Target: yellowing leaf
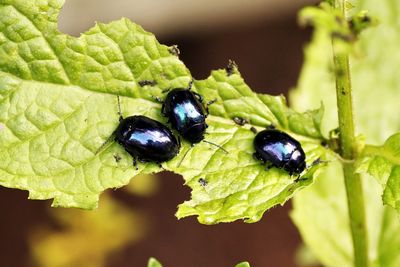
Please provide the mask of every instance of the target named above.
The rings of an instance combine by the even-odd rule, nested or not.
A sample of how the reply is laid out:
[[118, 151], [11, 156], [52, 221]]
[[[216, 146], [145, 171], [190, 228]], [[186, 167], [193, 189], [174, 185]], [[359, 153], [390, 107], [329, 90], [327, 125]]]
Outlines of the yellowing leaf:
[[109, 256], [126, 245], [142, 238], [145, 233], [145, 222], [143, 218], [134, 213], [122, 204], [117, 202], [105, 194], [102, 200], [102, 208], [95, 211], [86, 211], [74, 209], [53, 209], [50, 211], [57, 223], [62, 226], [62, 231], [54, 230], [46, 226], [37, 227], [32, 234], [29, 241], [34, 262], [39, 266], [44, 267], [66, 267], [75, 266], [96, 267], [105, 266]]

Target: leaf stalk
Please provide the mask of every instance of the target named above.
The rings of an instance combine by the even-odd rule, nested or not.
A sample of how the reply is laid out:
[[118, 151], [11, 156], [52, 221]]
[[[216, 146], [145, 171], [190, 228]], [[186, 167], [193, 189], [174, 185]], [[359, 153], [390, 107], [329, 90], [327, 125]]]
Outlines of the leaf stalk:
[[[336, 89], [339, 124], [340, 154], [346, 161], [342, 162], [347, 197], [347, 201], [354, 252], [354, 265], [357, 267], [364, 267], [368, 266], [368, 253], [367, 232], [365, 216], [365, 208], [363, 190], [360, 174], [355, 173], [354, 161], [357, 157], [357, 152], [352, 101], [352, 93], [350, 72], [349, 65], [349, 56], [347, 51], [340, 50], [338, 43], [343, 41], [332, 39], [334, 62], [336, 74]], [[335, 8], [339, 10], [344, 18], [346, 15], [345, 0], [335, 0]]]

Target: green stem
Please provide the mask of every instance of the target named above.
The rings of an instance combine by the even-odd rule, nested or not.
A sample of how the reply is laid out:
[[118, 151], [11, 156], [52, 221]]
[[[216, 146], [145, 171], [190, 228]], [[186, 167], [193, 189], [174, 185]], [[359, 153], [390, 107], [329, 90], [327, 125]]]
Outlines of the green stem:
[[[340, 152], [342, 157], [350, 162], [343, 162], [343, 167], [348, 207], [354, 252], [354, 262], [356, 267], [364, 267], [368, 265], [367, 233], [365, 215], [365, 209], [363, 191], [360, 175], [355, 173], [355, 169], [353, 160], [357, 158], [357, 153], [355, 136], [354, 121], [352, 102], [352, 95], [348, 53], [339, 52], [337, 48], [337, 43], [340, 40], [333, 40], [333, 51], [336, 74], [336, 90], [339, 122], [340, 144]], [[345, 18], [345, 8], [344, 4], [345, 0], [336, 0], [336, 8], [340, 10]]]

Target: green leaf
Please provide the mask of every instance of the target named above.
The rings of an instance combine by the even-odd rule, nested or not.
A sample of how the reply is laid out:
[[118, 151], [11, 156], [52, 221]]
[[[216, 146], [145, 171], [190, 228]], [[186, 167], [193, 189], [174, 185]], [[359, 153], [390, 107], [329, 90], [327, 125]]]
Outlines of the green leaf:
[[[146, 173], [159, 169], [153, 164], [142, 166], [137, 173], [132, 168], [131, 160], [123, 150], [115, 144], [97, 155], [93, 154], [116, 127], [116, 95], [123, 96], [123, 109], [126, 114], [145, 114], [153, 117], [159, 113], [159, 106], [151, 100], [151, 94], [158, 95], [165, 86], [183, 86], [191, 79], [185, 66], [174, 56], [170, 54], [167, 47], [159, 44], [153, 35], [146, 32], [138, 26], [125, 19], [107, 24], [98, 24], [80, 37], [76, 38], [57, 32], [57, 16], [64, 1], [2, 1], [0, 5], [0, 96], [0, 121], [3, 125], [0, 136], [1, 161], [0, 166], [0, 184], [4, 186], [29, 190], [29, 199], [43, 199], [54, 198], [53, 206], [95, 208], [97, 204], [99, 193], [108, 188], [119, 187], [128, 183], [131, 177], [141, 172]], [[139, 90], [138, 81], [147, 79], [156, 80], [160, 87]], [[117, 162], [114, 155], [121, 155], [121, 160]]]
[[[0, 184], [7, 187], [29, 190], [29, 199], [54, 199], [53, 206], [74, 207], [92, 209], [97, 206], [99, 195], [103, 190], [124, 186], [133, 176], [162, 171], [155, 163], [140, 164], [137, 171], [132, 165], [132, 158], [121, 146], [113, 142], [96, 154], [97, 149], [111, 136], [118, 124], [117, 103], [116, 95], [121, 96], [121, 108], [124, 116], [139, 114], [167, 123], [166, 118], [161, 116], [161, 105], [153, 97], [163, 97], [162, 93], [166, 88], [187, 87], [192, 78], [184, 64], [165, 46], [158, 43], [155, 37], [127, 19], [123, 19], [106, 24], [99, 23], [76, 39], [57, 30], [57, 18], [64, 1], [58, 0], [37, 1], [3, 0], [0, 5]], [[218, 99], [209, 109], [207, 140], [223, 146], [230, 154], [202, 142], [191, 148], [190, 143], [184, 142], [180, 154], [174, 159], [162, 165], [164, 169], [183, 175], [186, 184], [192, 188], [192, 199], [179, 206], [178, 217], [197, 215], [200, 222], [209, 224], [244, 219], [251, 223], [257, 221], [268, 208], [285, 202], [300, 188], [310, 184], [318, 166], [309, 170], [299, 179], [289, 176], [287, 172], [274, 168], [266, 172], [264, 166], [252, 158], [254, 133], [249, 129], [253, 126], [259, 129], [272, 124], [288, 132], [300, 141], [307, 154], [308, 165], [317, 158], [330, 159], [329, 152], [319, 144], [323, 137], [320, 130], [323, 108], [301, 114], [289, 109], [283, 96], [256, 95], [245, 83], [235, 67], [229, 75], [225, 70], [214, 71], [206, 80], [194, 82], [194, 90], [202, 94], [207, 100]], [[231, 120], [236, 116], [246, 118], [250, 123], [241, 127]], [[206, 181], [206, 185], [199, 183], [200, 177]], [[179, 163], [190, 148], [180, 167]]]
[[[319, 157], [328, 158], [328, 151], [321, 147], [316, 139], [311, 138], [323, 138], [318, 128], [321, 118], [321, 110], [300, 114], [288, 109], [282, 96], [275, 97], [271, 96], [254, 94], [240, 76], [238, 72], [228, 76], [224, 70], [213, 71], [209, 78], [203, 81], [196, 81], [195, 86], [201, 94], [218, 101], [210, 107], [211, 115], [208, 120], [211, 126], [215, 123], [219, 127], [209, 131], [215, 135], [212, 140], [210, 135], [206, 137], [215, 143], [224, 144], [224, 148], [228, 150], [230, 154], [226, 154], [213, 150], [205, 150], [197, 146], [190, 150], [180, 169], [187, 183], [192, 189], [192, 199], [179, 206], [177, 216], [179, 218], [191, 215], [197, 215], [200, 222], [205, 223], [228, 222], [244, 218], [248, 222], [257, 222], [266, 210], [289, 199], [298, 188], [311, 184], [313, 172], [304, 176], [300, 182], [289, 176], [285, 171], [274, 168], [268, 171], [252, 158], [253, 149], [252, 145], [254, 134], [249, 130], [250, 126], [232, 128], [231, 118], [237, 116], [247, 119], [253, 126], [259, 126], [272, 124], [284, 129], [304, 136], [296, 136], [302, 143], [310, 163]], [[207, 185], [203, 186], [198, 179], [206, 180]], [[304, 125], [310, 126], [306, 130]], [[176, 164], [174, 160], [171, 164]]]
[[[341, 164], [336, 162], [329, 165], [319, 176], [315, 178], [315, 182], [312, 186], [305, 189], [295, 196], [293, 203], [293, 209], [291, 216], [294, 222], [299, 229], [304, 241], [324, 266], [353, 266], [353, 257], [351, 236], [350, 232], [345, 190]], [[380, 197], [381, 189], [372, 177], [364, 177], [363, 182], [367, 220], [367, 226], [369, 242], [369, 253], [371, 266], [398, 266], [381, 264], [382, 259], [398, 262], [400, 258], [396, 252], [400, 246], [400, 239], [396, 237], [400, 234], [400, 226], [399, 222], [395, 216], [389, 217], [395, 220], [384, 222], [393, 226], [390, 228], [385, 228], [383, 224], [386, 216], [394, 212], [389, 208], [383, 208], [380, 202]], [[393, 246], [393, 249], [387, 250], [388, 244], [381, 241], [384, 238], [388, 239]]]
[[366, 146], [363, 151], [363, 152], [358, 161], [357, 171], [361, 173], [368, 173], [372, 176], [377, 179], [382, 186], [384, 190], [382, 198], [384, 203], [394, 208], [400, 213], [400, 132], [392, 136], [385, 142], [383, 146]]
[[247, 262], [242, 262], [238, 264], [234, 267], [250, 267], [250, 264]]
[[398, 215], [392, 208], [388, 208], [384, 210], [382, 218], [380, 239], [378, 245], [379, 250], [377, 259], [378, 265], [383, 267], [390, 266], [397, 267], [395, 266], [400, 266], [400, 229], [398, 219]]
[[150, 258], [148, 262], [147, 267], [162, 267], [162, 265], [158, 260], [154, 258]]
[[[391, 133], [400, 131], [400, 118], [394, 111], [397, 107], [397, 101], [400, 82], [400, 77], [397, 72], [399, 60], [396, 45], [400, 39], [399, 23], [400, 3], [391, 0], [380, 3], [370, 0], [358, 1], [358, 6], [352, 11], [359, 16], [364, 8], [369, 10], [371, 15], [378, 18], [380, 22], [379, 26], [363, 31], [358, 37], [359, 41], [352, 45], [353, 57], [351, 61], [355, 117], [358, 133], [363, 133], [366, 141], [373, 144], [381, 144]], [[329, 165], [315, 178], [316, 182], [311, 186], [297, 194], [294, 199], [292, 217], [306, 244], [317, 258], [326, 266], [353, 266], [353, 259], [351, 239], [347, 211], [346, 198], [341, 165], [336, 162]], [[297, 111], [312, 107], [318, 107], [322, 101], [326, 111], [321, 124], [321, 129], [324, 134], [337, 127], [337, 115], [333, 64], [332, 60], [331, 33], [329, 29], [316, 25], [312, 41], [305, 51], [305, 60], [296, 90], [290, 93], [290, 101]], [[400, 224], [393, 211], [390, 207], [384, 208], [381, 203], [380, 197], [382, 190], [378, 183], [372, 181], [370, 176], [363, 174], [363, 184], [365, 195], [369, 241], [370, 266], [398, 266], [400, 258], [398, 251], [400, 244], [399, 236]]]
[[309, 246], [315, 256], [326, 266], [351, 266], [352, 258], [352, 247], [346, 203], [346, 195], [341, 172], [341, 164], [336, 162], [329, 165], [324, 172], [315, 179], [315, 183], [310, 187], [303, 190], [293, 199], [293, 209], [291, 213], [291, 217], [297, 227], [298, 227], [304, 242]]

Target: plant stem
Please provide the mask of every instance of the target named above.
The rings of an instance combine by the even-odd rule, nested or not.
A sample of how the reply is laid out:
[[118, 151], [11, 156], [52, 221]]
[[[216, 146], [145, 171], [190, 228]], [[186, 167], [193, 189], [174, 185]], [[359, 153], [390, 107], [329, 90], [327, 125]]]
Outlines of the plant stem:
[[[354, 252], [354, 263], [356, 267], [364, 267], [368, 265], [367, 231], [365, 217], [365, 211], [363, 191], [360, 175], [355, 173], [354, 160], [357, 156], [352, 101], [352, 94], [348, 52], [338, 51], [336, 42], [340, 40], [333, 40], [333, 51], [336, 74], [336, 89], [338, 112], [339, 122], [340, 144], [341, 156], [350, 162], [343, 162], [343, 167], [348, 207]], [[336, 0], [335, 4], [337, 9], [339, 9], [345, 18], [345, 11], [344, 0]]]

